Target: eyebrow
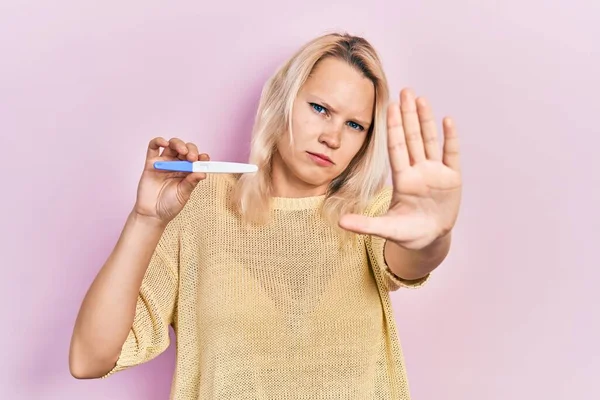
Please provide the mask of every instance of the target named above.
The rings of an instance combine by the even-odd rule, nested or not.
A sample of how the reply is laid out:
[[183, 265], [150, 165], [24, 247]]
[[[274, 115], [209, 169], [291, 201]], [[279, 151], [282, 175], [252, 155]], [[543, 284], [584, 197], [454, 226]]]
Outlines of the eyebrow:
[[[316, 95], [311, 95], [314, 97], [326, 108], [335, 113], [338, 112], [333, 107]], [[357, 118], [353, 118], [354, 121], [365, 127], [369, 126], [370, 124]]]

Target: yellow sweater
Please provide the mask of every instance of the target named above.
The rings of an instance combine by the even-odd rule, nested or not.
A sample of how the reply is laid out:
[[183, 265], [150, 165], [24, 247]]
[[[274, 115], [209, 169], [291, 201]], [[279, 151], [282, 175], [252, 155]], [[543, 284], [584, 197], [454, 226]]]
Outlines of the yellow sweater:
[[[428, 278], [408, 283], [395, 277], [385, 265], [383, 251], [384, 239], [360, 235], [360, 247], [340, 249], [336, 233], [319, 215], [318, 208], [325, 197], [293, 198], [275, 198], [272, 211], [273, 221], [267, 226], [246, 231], [228, 207], [227, 200], [234, 177], [210, 175], [196, 189], [186, 207], [167, 227], [153, 256], [140, 290], [134, 323], [116, 366], [109, 374], [153, 359], [169, 346], [169, 325], [173, 326], [176, 336], [176, 365], [170, 399], [180, 400], [213, 399], [278, 399], [359, 399], [404, 400], [410, 397], [403, 358], [388, 294], [399, 287], [420, 287]], [[367, 212], [372, 215], [384, 213], [389, 205], [391, 191], [387, 188], [375, 197]]]

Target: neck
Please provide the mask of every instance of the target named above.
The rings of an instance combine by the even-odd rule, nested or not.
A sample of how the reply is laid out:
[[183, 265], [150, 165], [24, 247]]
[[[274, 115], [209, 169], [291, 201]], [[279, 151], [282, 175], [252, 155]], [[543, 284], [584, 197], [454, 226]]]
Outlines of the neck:
[[288, 169], [278, 153], [276, 152], [273, 156], [271, 169], [272, 191], [272, 197], [297, 198], [310, 197], [324, 195], [327, 190], [327, 185], [316, 186], [308, 184], [297, 177], [292, 171]]

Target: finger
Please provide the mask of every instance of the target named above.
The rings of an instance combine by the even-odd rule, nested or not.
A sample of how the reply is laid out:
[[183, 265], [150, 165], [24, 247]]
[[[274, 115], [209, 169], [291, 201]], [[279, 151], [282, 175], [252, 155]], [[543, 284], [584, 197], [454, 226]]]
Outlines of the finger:
[[184, 156], [188, 153], [188, 148], [182, 140], [178, 138], [173, 138], [169, 140], [169, 146], [165, 150], [162, 155], [166, 157], [175, 158], [180, 158], [180, 156]]
[[199, 160], [199, 153], [198, 149], [196, 145], [192, 143], [187, 143], [186, 145], [188, 150], [186, 159], [191, 162], [194, 162]]
[[409, 156], [413, 163], [420, 162], [425, 160], [425, 155], [418, 114], [414, 95], [410, 89], [405, 89], [401, 91], [401, 111], [403, 124], [408, 150]]
[[203, 153], [199, 155], [199, 161], [210, 161], [210, 156], [208, 154], [204, 153]]
[[156, 137], [151, 140], [148, 145], [146, 158], [149, 159], [158, 157], [160, 154], [160, 149], [168, 146], [169, 142], [163, 138], [161, 137]]
[[388, 216], [371, 217], [359, 214], [346, 214], [341, 217], [339, 223], [340, 227], [349, 231], [359, 234], [375, 235], [389, 240], [402, 241], [402, 239], [411, 237], [411, 232], [407, 231], [407, 229], [403, 228], [404, 224], [399, 224], [395, 222]]
[[388, 150], [390, 162], [390, 166], [393, 172], [401, 172], [410, 166], [410, 162], [402, 123], [402, 119], [399, 107], [397, 103], [393, 103], [388, 106], [387, 119], [388, 143]]
[[441, 150], [439, 146], [438, 137], [435, 121], [431, 107], [424, 98], [418, 98], [416, 101], [417, 111], [420, 124], [426, 157], [431, 160], [440, 161], [441, 159]]
[[460, 170], [460, 161], [459, 146], [458, 137], [454, 123], [451, 118], [447, 117], [443, 121], [444, 140], [443, 157], [443, 163], [450, 168], [457, 171]]

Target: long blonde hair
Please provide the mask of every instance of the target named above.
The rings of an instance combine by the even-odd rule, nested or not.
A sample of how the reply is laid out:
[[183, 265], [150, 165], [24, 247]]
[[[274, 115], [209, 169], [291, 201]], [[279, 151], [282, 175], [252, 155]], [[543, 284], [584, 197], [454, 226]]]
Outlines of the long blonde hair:
[[330, 183], [322, 208], [323, 216], [336, 227], [341, 214], [361, 212], [375, 193], [383, 187], [387, 178], [389, 164], [386, 141], [386, 108], [389, 94], [387, 80], [378, 55], [370, 43], [363, 38], [347, 34], [331, 33], [316, 38], [302, 46], [266, 83], [262, 92], [253, 128], [249, 162], [258, 165], [258, 173], [240, 176], [231, 197], [233, 207], [246, 223], [255, 224], [268, 222], [272, 190], [271, 179], [271, 163], [278, 139], [288, 130], [292, 138], [292, 111], [295, 98], [317, 63], [327, 57], [334, 57], [346, 61], [373, 82], [375, 90], [375, 102], [373, 120], [364, 144], [347, 168]]

